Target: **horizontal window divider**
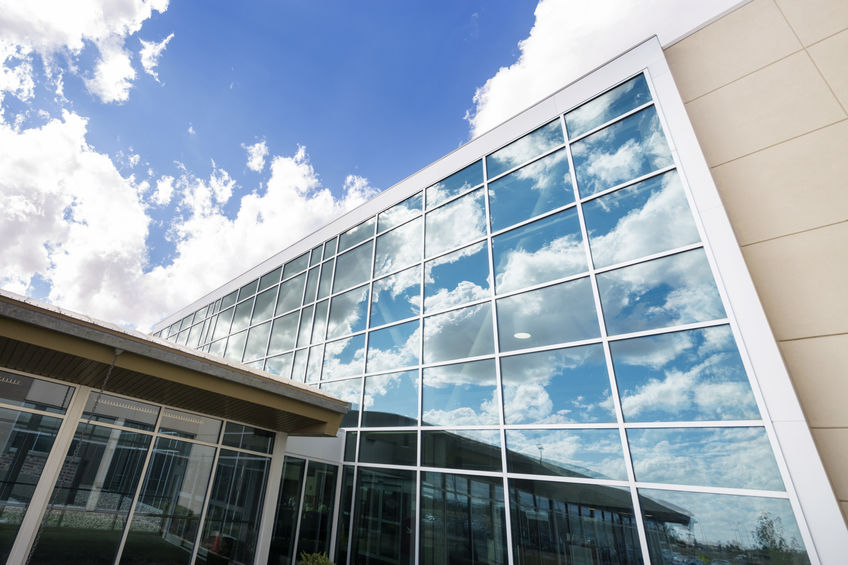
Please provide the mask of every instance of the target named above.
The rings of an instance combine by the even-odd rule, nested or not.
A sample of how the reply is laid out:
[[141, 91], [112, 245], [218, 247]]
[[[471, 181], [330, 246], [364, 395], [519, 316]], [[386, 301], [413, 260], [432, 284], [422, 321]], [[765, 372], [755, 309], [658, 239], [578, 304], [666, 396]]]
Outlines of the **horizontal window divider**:
[[422, 424], [419, 428], [423, 431], [498, 431], [503, 427], [499, 424], [487, 424], [465, 425], [434, 425]]
[[486, 354], [477, 356], [453, 359], [427, 363], [422, 363], [422, 369], [446, 366], [455, 364], [490, 359], [495, 359], [494, 354]]
[[253, 455], [269, 459], [270, 460], [272, 456], [272, 453], [268, 453], [256, 451], [253, 451], [248, 449], [236, 447], [231, 446], [221, 443], [216, 445], [222, 449]]
[[350, 431], [373, 432], [379, 432], [383, 431], [390, 432], [406, 432], [411, 433], [416, 432], [422, 427], [415, 425], [413, 426], [384, 426], [380, 427], [370, 426], [371, 427], [364, 426], [357, 428], [344, 428], [345, 430]]
[[468, 189], [461, 193], [451, 197], [431, 207], [427, 205], [426, 190], [438, 184], [438, 182], [424, 189], [424, 196], [425, 212], [429, 212], [435, 210], [460, 198], [484, 186], [486, 181], [482, 181], [482, 182]]
[[[338, 291], [332, 292], [327, 296], [321, 299], [322, 300], [329, 298], [333, 298], [341, 294], [343, 294], [349, 291], [357, 289], [361, 287], [369, 284], [372, 279], [370, 276], [364, 280], [349, 287], [347, 287]], [[302, 308], [297, 309], [303, 309]]]
[[[327, 344], [331, 343], [345, 339], [365, 334], [368, 330], [361, 330], [354, 333], [348, 334], [344, 334], [339, 336], [335, 336], [331, 338], [327, 338], [322, 342], [312, 345], [313, 346], [319, 345], [322, 343]], [[297, 348], [298, 350], [303, 349], [308, 349], [312, 346], [304, 346]]]
[[362, 462], [357, 461], [356, 463], [348, 461], [344, 463], [348, 465], [353, 465], [360, 468], [386, 469], [410, 471], [414, 473], [416, 469], [416, 467], [414, 463], [410, 465], [404, 465], [380, 463]]
[[[506, 171], [486, 180], [487, 183], [494, 182], [512, 173], [521, 168], [533, 163], [554, 153], [566, 147], [567, 143], [564, 142], [552, 148], [525, 161], [518, 165], [513, 167]], [[501, 147], [503, 149], [512, 143], [521, 139], [530, 133], [521, 136]], [[501, 149], [499, 149], [494, 152], [486, 155], [487, 158], [493, 155]], [[542, 127], [552, 122], [549, 120], [547, 123], [538, 127]], [[565, 137], [565, 133], [563, 131], [563, 137]]]
[[701, 322], [697, 322], [666, 327], [609, 336], [606, 339], [611, 342], [647, 336], [660, 335], [682, 331], [712, 327], [729, 324], [729, 318], [720, 318]]
[[789, 499], [788, 493], [784, 491], [761, 490], [755, 489], [690, 485], [683, 485], [663, 483], [657, 483], [641, 482], [637, 480], [634, 484], [638, 489], [653, 489], [658, 490], [713, 494], [724, 494], [746, 496], [752, 496], [782, 499]]
[[[677, 169], [676, 163], [668, 166], [652, 171], [643, 175], [595, 193], [585, 196], [580, 196], [580, 203], [584, 204], [589, 201], [599, 198], [622, 189], [639, 183], [652, 178]], [[578, 184], [578, 193], [579, 191], [579, 182]]]
[[376, 326], [369, 327], [367, 331], [376, 331], [387, 328], [422, 319], [420, 315], [409, 317], [395, 321]]
[[515, 290], [511, 290], [502, 294], [496, 294], [495, 297], [496, 300], [505, 298], [533, 291], [563, 283], [589, 277], [589, 270], [580, 273], [536, 284], [532, 286], [525, 287]]
[[556, 424], [545, 423], [533, 424], [505, 424], [504, 427], [507, 431], [514, 430], [518, 431], [523, 430], [535, 430], [539, 429], [550, 430], [556, 430], [561, 429], [565, 430], [586, 429], [618, 429], [619, 425], [615, 420], [608, 422], [575, 422]]
[[492, 232], [491, 237], [494, 238], [508, 232], [552, 216], [569, 209], [576, 207], [576, 202], [572, 201], [571, 202], [538, 215], [501, 229]]
[[[621, 114], [598, 126], [574, 138], [569, 140], [571, 144], [578, 142], [587, 137], [601, 130], [627, 118], [655, 104], [653, 99], [623, 114]], [[562, 115], [570, 113], [571, 110]], [[573, 109], [576, 109], [578, 106]]]
[[444, 309], [425, 312], [422, 317], [426, 319], [427, 318], [457, 310], [467, 307], [473, 306], [477, 306], [481, 304], [490, 303], [493, 297], [490, 292], [490, 296], [484, 298], [474, 299], [476, 300], [457, 305], [453, 305]]
[[151, 430], [147, 430], [110, 423], [111, 422], [100, 421], [95, 418], [89, 418], [82, 414], [79, 419], [78, 424], [89, 424], [117, 430], [133, 432], [149, 436], [153, 436], [157, 435], [157, 432]]
[[624, 422], [623, 427], [627, 429], [663, 429], [686, 428], [743, 427], [763, 427], [765, 423], [761, 420], [705, 420], [701, 421], [684, 421], [662, 422]]
[[366, 372], [362, 375], [366, 377], [371, 377], [402, 372], [413, 371], [418, 369], [419, 364], [413, 364], [415, 365], [400, 366], [396, 368], [392, 368], [391, 370], [382, 370], [371, 372]]
[[630, 482], [623, 480], [583, 477], [573, 477], [553, 475], [541, 475], [531, 474], [506, 472], [508, 479], [515, 479], [528, 480], [576, 484], [581, 484], [630, 488]]
[[697, 242], [691, 244], [659, 252], [653, 254], [608, 266], [595, 269], [596, 275], [623, 268], [648, 262], [654, 260], [679, 254], [704, 247], [703, 242]]
[[421, 466], [420, 469], [423, 472], [432, 472], [444, 474], [450, 474], [470, 476], [475, 476], [499, 478], [503, 477], [503, 471], [474, 470], [442, 467], [433, 467]]
[[29, 413], [36, 415], [48, 416], [60, 419], [65, 418], [67, 412], [53, 412], [29, 407], [10, 404], [0, 401], [0, 408], [13, 411]]
[[425, 251], [424, 262], [427, 263], [433, 261], [460, 250], [473, 245], [488, 241], [488, 235], [483, 235], [481, 236], [463, 243], [453, 248], [443, 251], [441, 251], [437, 254], [430, 256], [426, 255], [427, 251], [425, 241]]
[[566, 342], [530, 348], [505, 351], [502, 350], [500, 356], [503, 357], [550, 350], [575, 347], [592, 344], [602, 343], [602, 337], [596, 337], [588, 339], [570, 342]]
[[[412, 216], [405, 220], [400, 224], [384, 230], [377, 233], [377, 237], [379, 237], [398, 229], [399, 228], [407, 225], [411, 222], [423, 216], [423, 211], [418, 211]], [[391, 206], [383, 211], [384, 212], [391, 208]], [[402, 202], [407, 199], [405, 199], [400, 201]]]
[[384, 279], [397, 274], [406, 270], [421, 266], [421, 259], [416, 260], [416, 261], [397, 268], [391, 271], [374, 275], [373, 282], [375, 283], [379, 282]]

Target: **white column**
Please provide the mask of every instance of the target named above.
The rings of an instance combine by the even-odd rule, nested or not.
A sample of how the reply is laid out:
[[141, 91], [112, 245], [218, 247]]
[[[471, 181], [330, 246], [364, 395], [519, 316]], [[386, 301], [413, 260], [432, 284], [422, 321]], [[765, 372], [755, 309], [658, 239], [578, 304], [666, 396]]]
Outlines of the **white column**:
[[268, 562], [270, 543], [273, 536], [273, 531], [276, 512], [276, 504], [279, 494], [282, 475], [286, 443], [288, 434], [278, 431], [275, 438], [261, 518], [255, 556], [254, 564], [264, 564]]

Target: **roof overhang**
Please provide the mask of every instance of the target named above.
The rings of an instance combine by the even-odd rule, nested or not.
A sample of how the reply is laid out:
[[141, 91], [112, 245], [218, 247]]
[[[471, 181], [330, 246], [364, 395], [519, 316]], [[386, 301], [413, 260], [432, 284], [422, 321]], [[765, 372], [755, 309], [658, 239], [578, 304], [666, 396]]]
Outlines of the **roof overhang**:
[[[297, 435], [318, 436], [335, 436], [343, 415], [349, 410], [349, 404], [309, 386], [287, 380], [279, 380], [270, 374], [114, 325], [105, 323], [0, 290], [0, 366], [15, 370], [126, 395], [136, 398]], [[114, 366], [107, 381], [106, 376], [113, 361]]]

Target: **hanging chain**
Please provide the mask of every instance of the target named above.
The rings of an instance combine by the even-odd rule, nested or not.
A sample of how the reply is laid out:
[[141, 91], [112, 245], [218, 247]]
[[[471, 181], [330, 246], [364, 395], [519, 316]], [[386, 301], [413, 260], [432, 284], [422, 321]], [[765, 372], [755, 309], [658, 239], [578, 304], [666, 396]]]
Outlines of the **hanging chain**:
[[[86, 421], [89, 426], [87, 437], [79, 437], [73, 453], [69, 455], [68, 459], [72, 461], [77, 459], [81, 450], [83, 443], [90, 441], [94, 431], [94, 426], [92, 425], [92, 418], [95, 414], [118, 358], [123, 351], [115, 347], [114, 356], [102, 382], [88, 419]], [[51, 500], [48, 505], [46, 512], [38, 528], [35, 539], [31, 546], [25, 564], [29, 565], [30, 562], [44, 530], [44, 526], [48, 521], [55, 507], [56, 503], [51, 494]], [[58, 483], [62, 475], [55, 480]]]

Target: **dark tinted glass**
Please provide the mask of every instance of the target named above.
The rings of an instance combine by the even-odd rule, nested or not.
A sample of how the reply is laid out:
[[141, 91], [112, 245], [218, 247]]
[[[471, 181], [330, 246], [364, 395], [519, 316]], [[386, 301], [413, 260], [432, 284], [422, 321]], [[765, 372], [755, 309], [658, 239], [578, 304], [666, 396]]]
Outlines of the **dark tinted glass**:
[[274, 433], [269, 431], [256, 428], [232, 422], [227, 422], [225, 428], [222, 440], [223, 445], [265, 453], [271, 453], [274, 441]]
[[495, 430], [470, 430], [432, 431], [424, 430], [422, 434], [422, 442], [421, 465], [428, 467], [441, 467], [451, 469], [458, 469], [496, 471], [501, 471], [500, 433]]
[[417, 432], [402, 432], [362, 431], [360, 440], [359, 453], [359, 463], [377, 463], [415, 466], [417, 461]]
[[304, 460], [292, 457], [286, 457], [284, 462], [273, 532], [273, 536], [270, 543], [268, 565], [291, 565], [294, 561], [295, 537], [298, 516], [305, 464]]
[[376, 564], [412, 565], [415, 561], [415, 519], [416, 475], [414, 471], [387, 469], [370, 469], [360, 467], [358, 471], [352, 532], [350, 536], [352, 540], [350, 562], [358, 564]]

